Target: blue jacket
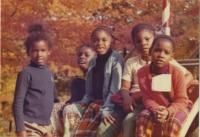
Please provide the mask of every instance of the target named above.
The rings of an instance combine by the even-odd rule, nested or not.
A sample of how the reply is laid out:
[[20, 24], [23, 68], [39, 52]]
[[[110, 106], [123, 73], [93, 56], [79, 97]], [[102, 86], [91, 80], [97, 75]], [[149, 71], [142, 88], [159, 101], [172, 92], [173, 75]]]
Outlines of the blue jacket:
[[[111, 114], [114, 110], [115, 104], [111, 102], [110, 98], [114, 93], [118, 92], [121, 86], [122, 71], [123, 63], [123, 59], [121, 55], [115, 51], [113, 51], [107, 61], [105, 67], [104, 77], [103, 92], [103, 104], [100, 111], [102, 113], [102, 117], [107, 116], [105, 115]], [[87, 73], [86, 86], [86, 93], [81, 101], [82, 103], [87, 104], [88, 104], [95, 100], [94, 99], [91, 95], [91, 94], [93, 91], [92, 86], [93, 88], [92, 83], [93, 79], [92, 78], [92, 70], [93, 68], [96, 64], [96, 57], [92, 60], [91, 60], [89, 68]]]

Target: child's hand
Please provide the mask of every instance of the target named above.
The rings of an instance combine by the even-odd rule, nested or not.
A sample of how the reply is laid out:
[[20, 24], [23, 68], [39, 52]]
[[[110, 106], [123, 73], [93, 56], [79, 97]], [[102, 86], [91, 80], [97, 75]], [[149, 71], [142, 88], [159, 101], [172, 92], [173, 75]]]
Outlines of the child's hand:
[[168, 112], [169, 113], [166, 107], [162, 106], [160, 106], [156, 109], [155, 109], [154, 113], [156, 118], [159, 122], [164, 123], [168, 116]]
[[130, 112], [134, 110], [134, 107], [133, 109], [134, 106], [133, 107], [134, 104], [134, 103], [131, 97], [128, 93], [122, 93], [123, 101], [123, 108], [125, 112]]
[[17, 137], [27, 137], [27, 135], [26, 131], [19, 131], [21, 132], [16, 132]]
[[103, 119], [103, 123], [106, 125], [110, 123], [110, 124], [114, 124], [116, 122], [116, 118], [110, 114], [110, 115], [105, 116]]

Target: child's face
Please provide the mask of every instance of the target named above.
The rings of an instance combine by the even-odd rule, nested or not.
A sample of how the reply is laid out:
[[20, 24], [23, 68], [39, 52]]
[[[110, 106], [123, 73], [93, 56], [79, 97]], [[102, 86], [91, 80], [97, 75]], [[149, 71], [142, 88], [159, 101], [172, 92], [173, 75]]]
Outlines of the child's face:
[[91, 48], [83, 47], [79, 50], [78, 55], [78, 63], [80, 68], [85, 71], [88, 69], [89, 64], [90, 60], [94, 57], [95, 53], [94, 52]]
[[135, 40], [136, 46], [139, 50], [143, 56], [148, 56], [149, 54], [149, 50], [152, 44], [154, 37], [154, 36], [153, 32], [152, 32], [148, 30], [141, 30], [141, 31], [137, 33]]
[[166, 65], [167, 64], [169, 64], [169, 61], [172, 59], [173, 55], [173, 46], [171, 42], [163, 39], [159, 39], [157, 43], [154, 44], [156, 44], [152, 50], [151, 54], [152, 56], [152, 62], [158, 67], [162, 67]]
[[38, 41], [37, 43], [36, 41], [29, 51], [29, 55], [31, 59], [31, 61], [35, 63], [35, 64], [42, 65], [46, 65], [47, 61], [48, 58], [50, 54], [50, 50], [46, 42], [44, 41]]
[[98, 52], [96, 53], [101, 55], [106, 54], [110, 47], [112, 42], [112, 37], [106, 32], [102, 30], [103, 31], [98, 31], [95, 33], [95, 37], [92, 41], [93, 44], [95, 48], [95, 51]]

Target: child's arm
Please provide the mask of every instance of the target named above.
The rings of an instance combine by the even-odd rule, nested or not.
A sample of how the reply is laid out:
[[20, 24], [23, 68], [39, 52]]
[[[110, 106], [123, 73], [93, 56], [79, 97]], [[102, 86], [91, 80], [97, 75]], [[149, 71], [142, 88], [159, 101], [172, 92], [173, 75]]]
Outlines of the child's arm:
[[131, 82], [124, 80], [122, 80], [122, 86], [120, 90], [121, 94], [123, 101], [122, 99], [123, 103], [123, 108], [125, 112], [129, 112], [133, 111], [133, 106], [132, 101], [133, 103], [132, 99], [129, 94], [129, 91], [131, 87]]
[[54, 103], [56, 103], [60, 102], [60, 101], [58, 97], [56, 86], [54, 86]]
[[186, 88], [186, 84], [184, 76], [181, 72], [177, 71], [173, 74], [174, 76], [172, 77], [173, 83], [174, 93], [174, 97], [170, 106], [167, 108], [169, 112], [169, 116], [170, 115], [176, 112], [177, 111], [182, 111], [186, 108], [188, 101], [187, 93]]
[[148, 69], [147, 67], [149, 66], [146, 66], [142, 68], [138, 71], [138, 74], [137, 72], [139, 86], [142, 93], [143, 105], [144, 103], [145, 108], [146, 108], [152, 111], [152, 112], [156, 111], [154, 110], [160, 106], [156, 101], [155, 101], [150, 93], [148, 93], [148, 90], [150, 89], [146, 89], [150, 87], [146, 86], [150, 83], [148, 83], [149, 81], [147, 78], [147, 76], [150, 74], [146, 73], [146, 71], [144, 70]]
[[185, 77], [185, 82], [187, 86], [187, 88], [193, 79], [194, 79], [192, 73], [189, 71], [174, 59], [169, 62], [174, 65], [180, 69], [184, 75]]
[[30, 77], [28, 73], [24, 71], [20, 72], [17, 78], [16, 86], [15, 91], [13, 106], [13, 111], [16, 127], [16, 131], [19, 132], [25, 131], [24, 122], [24, 118], [23, 109], [25, 96], [27, 91], [30, 79]]
[[[142, 93], [143, 101], [145, 108], [146, 108], [152, 111], [152, 112], [156, 111], [154, 110], [160, 106], [155, 100], [151, 98], [151, 96], [143, 92]], [[142, 88], [141, 89], [142, 91]]]
[[114, 104], [111, 100], [111, 97], [113, 94], [118, 92], [120, 88], [121, 84], [122, 72], [122, 63], [123, 61], [121, 57], [120, 59], [119, 59], [113, 64], [112, 68], [111, 72], [112, 71], [111, 77], [110, 81], [109, 92], [105, 101], [103, 105], [101, 110], [102, 112], [102, 116], [103, 118], [107, 116], [111, 115], [111, 114], [113, 111], [115, 105]]
[[91, 97], [92, 89], [92, 69], [90, 69], [87, 74], [87, 76], [85, 84], [85, 93], [82, 99], [80, 99], [82, 100], [77, 102], [83, 105], [87, 105], [93, 101], [94, 100], [92, 96]]
[[194, 81], [194, 78], [191, 72], [187, 71], [187, 73], [185, 75], [185, 80], [187, 88], [189, 87], [189, 86], [192, 81], [193, 79]]
[[117, 64], [112, 71], [112, 77], [111, 79], [110, 90], [106, 100], [104, 103], [103, 107], [102, 108], [102, 115], [103, 121], [106, 125], [108, 123], [112, 124], [115, 123], [116, 120], [115, 117], [114, 117], [112, 112], [114, 111], [114, 105], [111, 101], [111, 96], [115, 93], [119, 91], [121, 84], [122, 68], [120, 65], [121, 64]]
[[133, 65], [134, 62], [130, 59], [128, 60], [127, 60], [124, 66], [123, 70], [122, 83], [120, 91], [123, 101], [122, 99], [123, 102], [122, 105], [123, 103], [123, 108], [125, 112], [128, 112], [133, 111], [132, 100], [129, 94], [131, 92], [129, 92], [131, 88], [131, 83], [133, 82], [130, 82], [134, 79], [133, 78], [134, 73], [133, 75], [134, 70]]

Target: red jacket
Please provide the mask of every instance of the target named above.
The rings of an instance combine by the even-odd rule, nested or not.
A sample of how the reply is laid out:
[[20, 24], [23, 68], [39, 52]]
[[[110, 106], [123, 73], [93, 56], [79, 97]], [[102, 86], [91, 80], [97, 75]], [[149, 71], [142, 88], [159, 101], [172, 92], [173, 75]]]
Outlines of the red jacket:
[[146, 109], [152, 110], [156, 108], [161, 105], [167, 107], [168, 111], [169, 111], [169, 115], [171, 115], [178, 111], [185, 111], [189, 100], [188, 99], [187, 93], [186, 90], [186, 86], [183, 73], [177, 68], [171, 64], [169, 64], [169, 73], [172, 74], [172, 87], [171, 92], [170, 92], [165, 93], [168, 94], [169, 98], [167, 100], [166, 96], [164, 96], [162, 92], [154, 92], [151, 90], [151, 86], [152, 76], [150, 72], [150, 68], [149, 65], [147, 65], [141, 68], [138, 72], [138, 80], [140, 88], [142, 93], [143, 98], [143, 102]]

